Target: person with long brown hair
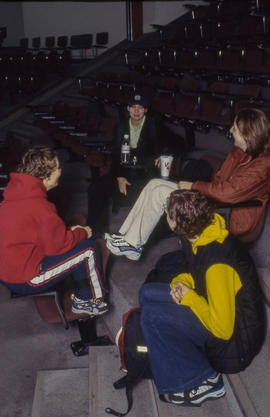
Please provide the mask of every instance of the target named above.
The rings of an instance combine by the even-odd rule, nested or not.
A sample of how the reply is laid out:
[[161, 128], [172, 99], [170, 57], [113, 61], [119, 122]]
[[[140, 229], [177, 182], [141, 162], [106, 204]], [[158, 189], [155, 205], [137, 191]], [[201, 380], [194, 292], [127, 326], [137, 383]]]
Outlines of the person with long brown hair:
[[106, 233], [107, 246], [112, 253], [118, 256], [123, 255], [130, 259], [135, 260], [139, 259], [142, 252], [142, 249], [166, 208], [166, 202], [171, 192], [178, 188], [198, 190], [214, 200], [226, 203], [237, 203], [249, 200], [257, 200], [261, 202], [261, 206], [232, 209], [230, 220], [230, 231], [244, 241], [252, 240], [259, 223], [263, 225], [263, 219], [270, 192], [270, 164], [269, 149], [270, 127], [268, 118], [263, 111], [253, 108], [239, 110], [230, 131], [234, 139], [234, 147], [214, 177], [210, 182], [203, 181], [189, 182], [181, 180], [177, 183], [160, 179], [151, 180], [142, 191], [135, 204], [117, 233], [112, 235]]

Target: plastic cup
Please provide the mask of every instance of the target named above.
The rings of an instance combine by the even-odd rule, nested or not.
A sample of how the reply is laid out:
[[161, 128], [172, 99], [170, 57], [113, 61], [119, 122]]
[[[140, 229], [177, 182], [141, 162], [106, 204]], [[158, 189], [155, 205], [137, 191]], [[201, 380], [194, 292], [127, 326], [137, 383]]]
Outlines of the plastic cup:
[[173, 159], [173, 156], [169, 155], [162, 155], [160, 156], [161, 172], [161, 177], [164, 179], [168, 179], [170, 172], [171, 167]]

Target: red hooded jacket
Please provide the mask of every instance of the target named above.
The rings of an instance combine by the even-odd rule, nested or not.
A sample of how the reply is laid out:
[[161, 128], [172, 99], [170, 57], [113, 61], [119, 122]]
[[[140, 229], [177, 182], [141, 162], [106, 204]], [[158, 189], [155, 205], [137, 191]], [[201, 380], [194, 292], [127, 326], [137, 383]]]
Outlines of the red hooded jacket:
[[80, 241], [87, 238], [87, 234], [84, 229], [78, 228], [73, 231], [67, 230], [64, 223], [57, 213], [55, 205], [48, 201], [46, 189], [41, 180], [30, 175], [17, 173], [11, 173], [9, 182], [4, 192], [4, 199], [0, 207], [0, 280], [12, 283], [23, 283], [31, 279], [39, 273], [41, 260], [46, 256], [53, 256], [62, 254], [70, 250]]

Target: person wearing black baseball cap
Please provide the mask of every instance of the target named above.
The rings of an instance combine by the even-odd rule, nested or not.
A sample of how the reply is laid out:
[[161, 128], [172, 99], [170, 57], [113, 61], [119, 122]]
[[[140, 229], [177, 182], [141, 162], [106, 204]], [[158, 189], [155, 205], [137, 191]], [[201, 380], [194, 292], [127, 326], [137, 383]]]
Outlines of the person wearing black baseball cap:
[[131, 95], [128, 102], [128, 106], [139, 105], [146, 109], [148, 108], [148, 100], [146, 96], [138, 92], [133, 92], [135, 93]]
[[[155, 161], [160, 155], [160, 141], [156, 124], [156, 120], [148, 114], [148, 98], [139, 91], [135, 91], [128, 99], [127, 110], [128, 116], [118, 124], [113, 141], [112, 150], [112, 168], [109, 173], [97, 178], [89, 187], [88, 192], [88, 224], [95, 230], [99, 232], [105, 231], [107, 226], [103, 210], [108, 204], [110, 198], [113, 197], [113, 207], [116, 211], [120, 206], [131, 206], [135, 201], [141, 190], [152, 177], [157, 175], [155, 165]], [[124, 166], [120, 163], [121, 147], [123, 141], [124, 135], [128, 135], [132, 158], [137, 162], [137, 166], [132, 168]]]

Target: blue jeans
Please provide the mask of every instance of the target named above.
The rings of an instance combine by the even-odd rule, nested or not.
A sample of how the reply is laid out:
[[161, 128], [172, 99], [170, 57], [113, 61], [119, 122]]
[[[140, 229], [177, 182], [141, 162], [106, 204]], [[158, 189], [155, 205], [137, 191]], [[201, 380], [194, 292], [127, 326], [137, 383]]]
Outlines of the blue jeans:
[[40, 271], [38, 275], [25, 283], [17, 284], [1, 282], [13, 292], [24, 295], [37, 294], [50, 289], [72, 274], [74, 285], [74, 293], [78, 298], [86, 300], [92, 298], [102, 298], [107, 291], [106, 287], [104, 283], [102, 267], [98, 249], [95, 242], [89, 238], [81, 241], [71, 250], [61, 255], [44, 257], [40, 265]]
[[197, 386], [215, 372], [211, 366], [203, 350], [209, 332], [208, 331], [189, 307], [178, 305], [171, 298], [169, 284], [159, 283], [149, 283], [142, 286], [139, 293], [139, 300], [142, 308], [141, 319], [141, 325], [148, 348], [151, 367], [155, 383], [160, 394], [182, 392], [193, 388]]

